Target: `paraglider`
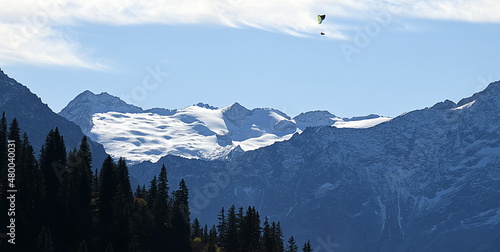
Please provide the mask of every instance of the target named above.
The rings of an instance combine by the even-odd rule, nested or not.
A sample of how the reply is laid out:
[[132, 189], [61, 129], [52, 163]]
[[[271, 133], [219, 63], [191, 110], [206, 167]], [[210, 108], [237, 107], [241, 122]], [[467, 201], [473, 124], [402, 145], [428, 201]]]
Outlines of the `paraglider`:
[[325, 18], [327, 16], [323, 14], [324, 15], [318, 15], [318, 24], [321, 24]]
[[[318, 24], [322, 24], [323, 21], [326, 17], [326, 15], [324, 14], [320, 15], [317, 16], [318, 20]], [[322, 30], [320, 33], [321, 35], [325, 35], [325, 34]]]

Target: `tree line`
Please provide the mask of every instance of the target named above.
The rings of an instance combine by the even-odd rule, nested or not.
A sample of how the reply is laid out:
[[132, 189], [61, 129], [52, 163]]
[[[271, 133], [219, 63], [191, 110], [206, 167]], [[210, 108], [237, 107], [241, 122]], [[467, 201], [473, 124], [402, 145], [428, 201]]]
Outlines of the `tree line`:
[[[299, 252], [299, 247], [292, 235], [284, 244], [282, 228], [279, 222], [269, 222], [267, 216], [261, 226], [260, 215], [255, 208], [249, 206], [246, 210], [232, 206], [226, 211], [223, 207], [218, 216], [219, 223], [210, 228], [206, 225], [201, 225], [198, 219], [190, 220], [189, 201], [189, 191], [184, 179], [180, 181], [177, 190], [170, 190], [166, 167], [162, 165], [160, 173], [151, 180], [148, 187], [139, 185], [133, 194], [131, 188], [126, 160], [122, 157], [115, 161], [111, 156], [107, 156], [99, 171], [91, 166], [92, 156], [87, 137], [83, 137], [78, 148], [67, 151], [63, 137], [57, 127], [49, 132], [37, 158], [26, 133], [22, 133], [16, 118], [8, 125], [4, 112], [0, 121], [0, 230], [0, 234], [8, 234], [5, 238], [0, 236], [0, 251], [80, 252], [97, 251], [111, 252], [182, 251], [231, 252], [235, 251], [290, 252]], [[15, 216], [10, 216], [12, 204], [8, 197], [15, 188]], [[302, 247], [303, 252], [313, 251], [308, 240]], [[9, 164], [12, 160], [15, 164], [15, 178], [10, 173]], [[7, 227], [15, 224], [14, 238]], [[8, 143], [14, 143], [15, 147], [10, 149]]]

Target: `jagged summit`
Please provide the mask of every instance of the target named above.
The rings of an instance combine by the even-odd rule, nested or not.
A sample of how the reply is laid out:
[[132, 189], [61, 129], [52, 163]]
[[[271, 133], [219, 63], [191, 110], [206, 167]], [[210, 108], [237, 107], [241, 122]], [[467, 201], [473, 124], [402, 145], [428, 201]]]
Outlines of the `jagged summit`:
[[84, 133], [88, 134], [93, 126], [91, 118], [95, 113], [106, 113], [111, 111], [125, 113], [139, 113], [143, 112], [143, 108], [128, 104], [117, 97], [104, 92], [96, 94], [88, 90], [86, 90], [73, 99], [65, 108], [63, 108], [59, 114], [64, 117], [80, 126]]
[[233, 104], [222, 109], [222, 112], [225, 118], [237, 126], [240, 126], [242, 121], [251, 114], [251, 110], [249, 110], [237, 102], [233, 103]]
[[214, 110], [218, 109], [218, 108], [202, 102], [200, 102], [192, 106], [196, 106], [209, 109]]
[[500, 81], [497, 81], [490, 83], [484, 90], [477, 93], [476, 93], [470, 97], [460, 100], [457, 104], [457, 106], [462, 106], [475, 100], [481, 100], [496, 101], [497, 104], [500, 104]]
[[446, 110], [451, 109], [457, 106], [456, 105], [453, 101], [447, 99], [447, 100], [440, 102], [436, 103], [435, 105], [431, 107], [431, 109], [442, 110]]
[[323, 111], [317, 110], [318, 111], [313, 111], [302, 113], [293, 118], [297, 123], [298, 127], [302, 130], [304, 130], [308, 127], [313, 127], [327, 125], [333, 125], [335, 122], [334, 118], [336, 118], [336, 116], [327, 111]]

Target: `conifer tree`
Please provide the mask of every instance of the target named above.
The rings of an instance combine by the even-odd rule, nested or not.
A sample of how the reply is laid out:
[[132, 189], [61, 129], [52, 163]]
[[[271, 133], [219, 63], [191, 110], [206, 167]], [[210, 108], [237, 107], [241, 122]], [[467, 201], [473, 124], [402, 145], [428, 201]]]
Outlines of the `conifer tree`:
[[66, 158], [67, 154], [65, 145], [63, 137], [60, 134], [58, 128], [50, 131], [41, 150], [40, 159], [40, 167], [42, 171], [46, 188], [46, 195], [48, 203], [54, 205], [57, 194], [61, 183], [63, 178], [63, 175], [66, 171]]
[[208, 252], [216, 252], [217, 250], [217, 231], [215, 226], [212, 226], [212, 227], [209, 232], [208, 236], [207, 249]]
[[157, 185], [157, 179], [155, 175], [152, 180], [151, 179], [150, 184], [148, 192], [146, 196], [146, 199], [148, 203], [148, 207], [149, 207], [151, 211], [155, 211], [153, 210], [154, 206], [154, 202], [156, 198], [157, 190], [158, 192]]
[[219, 222], [217, 226], [217, 230], [219, 235], [219, 245], [224, 246], [227, 242], [227, 224], [224, 207], [223, 206], [218, 216], [218, 218]]
[[226, 229], [227, 231], [225, 243], [223, 245], [224, 247], [228, 252], [237, 251], [239, 250], [239, 221], [235, 212], [236, 210], [234, 205], [233, 205], [228, 209], [227, 220], [227, 225]]
[[249, 206], [245, 214], [241, 220], [240, 235], [240, 242], [241, 244], [240, 251], [255, 251], [261, 249], [260, 239], [261, 241], [260, 224], [260, 220], [258, 212], [254, 208]]
[[141, 189], [140, 185], [138, 185], [135, 192], [134, 193], [134, 197], [137, 198], [144, 198], [144, 195], [142, 193], [142, 187]]
[[[209, 233], [208, 226], [206, 223], [202, 229], [202, 239], [206, 241], [206, 239], [207, 241], [209, 237]], [[212, 227], [215, 228], [215, 225]]]
[[190, 251], [191, 249], [190, 222], [189, 217], [188, 194], [188, 189], [185, 183], [184, 179], [182, 179], [179, 184], [179, 189], [174, 192], [174, 197], [172, 209], [172, 217], [171, 226], [174, 231], [172, 234], [171, 251]]
[[280, 222], [275, 223], [274, 221], [271, 225], [273, 245], [273, 251], [280, 251], [278, 252], [284, 251], [283, 235], [281, 226]]
[[286, 247], [286, 252], [298, 252], [298, 245], [297, 245], [295, 240], [293, 236], [292, 235], [288, 241], [287, 248]]
[[304, 243], [302, 250], [304, 252], [312, 252], [313, 250], [311, 246], [309, 239], [306, 243]]
[[67, 162], [68, 168], [68, 172], [63, 175], [62, 185], [59, 191], [59, 203], [61, 207], [64, 226], [64, 230], [72, 230], [72, 232], [64, 232], [62, 233], [67, 243], [74, 247], [78, 246], [82, 239], [85, 239], [89, 232], [92, 218], [91, 211], [91, 207], [90, 203], [92, 198], [92, 180], [91, 163], [92, 159], [89, 145], [85, 136], [81, 140], [80, 147], [69, 152]]
[[269, 222], [268, 217], [265, 217], [265, 221], [264, 222], [262, 232], [263, 230], [262, 239], [262, 247], [263, 252], [272, 252], [273, 250], [273, 236], [271, 228], [269, 224]]
[[144, 199], [146, 199], [148, 191], [147, 190], [144, 184], [141, 189], [141, 193]]
[[39, 170], [32, 146], [29, 142], [27, 134], [23, 134], [22, 142], [17, 144], [16, 147], [20, 149], [20, 157], [17, 158], [16, 173], [16, 186], [18, 190], [16, 197], [16, 211], [18, 230], [17, 234], [19, 243], [18, 248], [24, 250], [36, 250], [35, 244], [31, 242], [36, 240], [40, 229], [40, 218], [42, 218], [42, 205], [44, 189], [43, 181], [40, 169]]
[[164, 165], [162, 165], [160, 173], [157, 179], [157, 186], [156, 193], [154, 196], [153, 205], [154, 209], [153, 213], [154, 213], [155, 220], [165, 226], [168, 225], [169, 209], [169, 204], [168, 206], [169, 198], [169, 189], [166, 169]]
[[108, 155], [104, 161], [101, 169], [99, 179], [100, 179], [99, 188], [99, 198], [97, 204], [99, 213], [98, 220], [98, 230], [101, 241], [106, 243], [102, 243], [98, 246], [102, 246], [101, 250], [107, 246], [108, 241], [110, 241], [113, 229], [113, 205], [114, 191], [116, 187], [116, 184], [114, 176], [115, 164], [112, 158]]
[[9, 129], [8, 136], [8, 140], [14, 141], [15, 145], [19, 147], [15, 148], [15, 159], [19, 159], [15, 161], [18, 162], [16, 161], [22, 160], [21, 152], [21, 148], [18, 148], [22, 146], [22, 144], [20, 130], [18, 122], [16, 118], [14, 118], [11, 123]]
[[203, 238], [203, 230], [198, 219], [199, 218], [195, 218], [192, 225], [191, 230], [191, 236], [194, 238], [199, 237]]
[[126, 162], [124, 158], [119, 158], [119, 159], [115, 168], [114, 176], [116, 184], [112, 201], [112, 205], [113, 209], [112, 213], [113, 217], [113, 236], [112, 240], [115, 250], [120, 251], [127, 251], [130, 239], [131, 230], [130, 223], [130, 219], [132, 215], [132, 209], [133, 197]]
[[155, 225], [152, 239], [153, 239], [152, 245], [153, 245], [155, 250], [162, 251], [168, 249], [168, 243], [171, 242], [168, 238], [169, 234], [170, 223], [169, 216], [169, 188], [166, 169], [163, 164], [157, 179], [156, 176], [151, 183], [151, 193], [150, 197], [152, 208], [153, 217]]

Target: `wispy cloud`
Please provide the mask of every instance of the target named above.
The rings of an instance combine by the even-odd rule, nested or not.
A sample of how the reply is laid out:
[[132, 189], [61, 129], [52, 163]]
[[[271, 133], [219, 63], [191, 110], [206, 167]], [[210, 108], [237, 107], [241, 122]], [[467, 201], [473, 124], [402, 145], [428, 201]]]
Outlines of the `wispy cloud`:
[[211, 24], [234, 27], [252, 27], [269, 31], [285, 33], [295, 36], [310, 36], [318, 33], [319, 28], [315, 18], [317, 14], [323, 13], [336, 22], [326, 22], [320, 27], [329, 37], [335, 39], [346, 39], [345, 31], [349, 29], [349, 20], [370, 18], [370, 13], [383, 9], [399, 17], [412, 17], [425, 19], [454, 20], [470, 22], [481, 22], [500, 23], [500, 2], [496, 0], [360, 0], [238, 0], [159, 0], [155, 1], [117, 0], [104, 1], [100, 0], [74, 1], [66, 0], [25, 0], [2, 5], [0, 12], [0, 33], [5, 39], [0, 40], [0, 64], [22, 63], [60, 65], [104, 70], [106, 66], [93, 58], [78, 40], [67, 36], [64, 30], [58, 28], [85, 22], [111, 25], [156, 24], [174, 25], [185, 24]]

